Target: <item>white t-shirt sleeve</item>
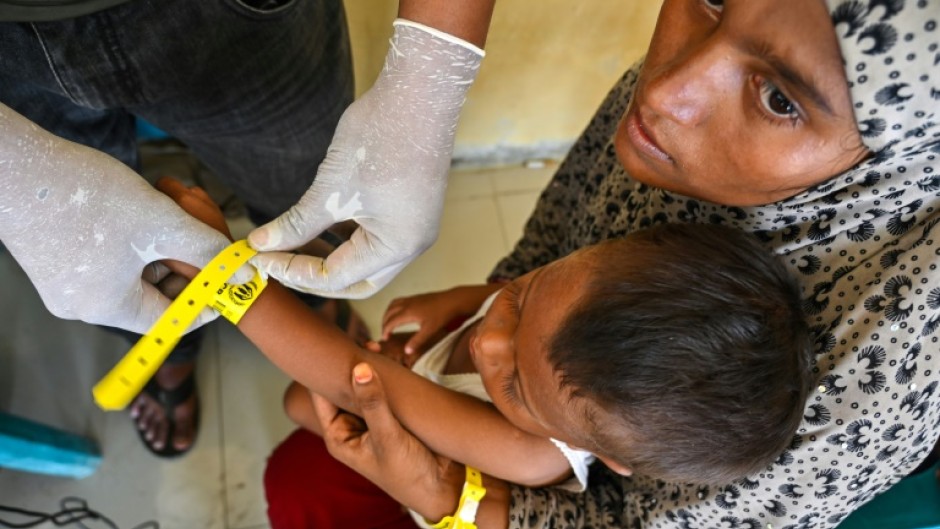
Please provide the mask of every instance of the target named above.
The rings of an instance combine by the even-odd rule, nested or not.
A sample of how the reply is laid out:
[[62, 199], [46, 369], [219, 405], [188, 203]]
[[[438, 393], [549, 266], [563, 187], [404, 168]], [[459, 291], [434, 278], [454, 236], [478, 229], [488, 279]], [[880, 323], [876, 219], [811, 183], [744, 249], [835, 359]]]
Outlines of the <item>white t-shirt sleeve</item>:
[[568, 461], [572, 469], [574, 476], [570, 479], [556, 486], [556, 487], [575, 492], [582, 492], [586, 489], [588, 480], [588, 468], [595, 459], [595, 456], [589, 452], [572, 448], [565, 443], [552, 438], [552, 443], [559, 448]]

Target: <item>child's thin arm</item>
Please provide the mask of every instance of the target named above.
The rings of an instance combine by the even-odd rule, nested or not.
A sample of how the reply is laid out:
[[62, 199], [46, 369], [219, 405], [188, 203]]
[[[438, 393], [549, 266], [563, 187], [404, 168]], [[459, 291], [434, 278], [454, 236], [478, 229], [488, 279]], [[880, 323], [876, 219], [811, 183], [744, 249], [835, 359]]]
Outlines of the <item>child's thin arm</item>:
[[290, 292], [272, 281], [238, 325], [241, 331], [280, 369], [308, 388], [353, 413], [359, 413], [352, 397], [352, 369], [358, 362], [368, 362], [384, 380], [391, 408], [403, 425], [439, 454], [475, 467], [491, 475], [527, 486], [539, 486], [556, 482], [570, 475], [570, 465], [561, 453], [548, 439], [523, 432], [510, 423], [490, 405], [472, 397], [449, 390], [423, 378], [387, 358], [359, 348], [341, 330], [319, 318]]
[[[394, 402], [392, 409], [406, 426], [433, 449], [455, 460], [476, 466], [486, 472], [532, 486], [549, 482], [567, 472], [567, 463], [558, 461], [559, 453], [547, 440], [526, 434], [515, 428], [492, 408], [477, 400], [442, 388], [416, 375], [392, 361], [360, 349], [340, 330], [322, 320], [288, 291], [273, 281], [241, 321], [239, 327], [276, 365], [300, 382], [349, 410], [358, 412], [351, 400], [351, 369], [360, 360], [368, 360], [386, 378], [389, 400]], [[157, 182], [157, 187], [172, 198], [186, 211], [224, 233], [227, 229], [222, 213], [204, 191], [188, 188], [175, 180], [164, 178]], [[175, 271], [191, 279], [197, 272], [187, 264], [168, 262]], [[527, 461], [527, 465], [518, 469], [513, 463]], [[486, 436], [474, 437], [485, 431]]]

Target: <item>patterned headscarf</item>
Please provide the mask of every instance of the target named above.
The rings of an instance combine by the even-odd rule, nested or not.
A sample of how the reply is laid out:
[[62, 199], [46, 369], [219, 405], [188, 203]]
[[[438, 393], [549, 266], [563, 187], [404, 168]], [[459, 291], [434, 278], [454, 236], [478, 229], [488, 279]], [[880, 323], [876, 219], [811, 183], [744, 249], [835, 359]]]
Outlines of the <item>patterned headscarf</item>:
[[[759, 207], [726, 207], [634, 182], [616, 159], [612, 145], [615, 127], [631, 96], [638, 69], [626, 73], [545, 191], [519, 245], [494, 271], [493, 277], [513, 277], [584, 246], [660, 222], [727, 223], [755, 233], [772, 246], [803, 284], [805, 309], [815, 334], [816, 390], [807, 401], [803, 422], [789, 449], [765, 471], [720, 488], [664, 483], [641, 477], [614, 482], [610, 475], [599, 476], [598, 493], [610, 501], [608, 508], [625, 512], [624, 526], [693, 529], [731, 528], [817, 529], [837, 526], [848, 514], [907, 475], [927, 455], [940, 434], [940, 233], [940, 115], [940, 0], [827, 0], [843, 56], [859, 129], [873, 155], [858, 166], [790, 199]], [[513, 490], [515, 506], [524, 508], [530, 521], [541, 516], [542, 508], [566, 509], [540, 492]], [[603, 528], [604, 520], [583, 519]], [[511, 527], [525, 520], [513, 518]]]

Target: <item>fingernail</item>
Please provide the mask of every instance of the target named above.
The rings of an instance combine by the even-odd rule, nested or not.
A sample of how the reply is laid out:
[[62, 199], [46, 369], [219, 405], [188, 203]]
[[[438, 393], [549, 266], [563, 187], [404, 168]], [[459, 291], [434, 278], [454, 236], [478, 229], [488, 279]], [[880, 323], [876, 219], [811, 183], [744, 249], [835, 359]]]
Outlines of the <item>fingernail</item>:
[[355, 366], [353, 370], [353, 374], [355, 382], [359, 384], [365, 384], [371, 381], [372, 377], [372, 371], [369, 365], [364, 363], [360, 363]]
[[269, 236], [267, 230], [263, 228], [258, 228], [253, 231], [250, 235], [249, 239], [252, 246], [259, 248], [265, 246], [268, 242]]

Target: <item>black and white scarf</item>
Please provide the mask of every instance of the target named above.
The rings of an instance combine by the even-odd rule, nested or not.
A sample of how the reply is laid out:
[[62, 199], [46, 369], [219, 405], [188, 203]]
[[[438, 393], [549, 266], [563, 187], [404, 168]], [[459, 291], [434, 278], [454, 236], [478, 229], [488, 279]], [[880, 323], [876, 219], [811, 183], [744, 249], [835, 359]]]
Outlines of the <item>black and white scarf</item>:
[[[632, 180], [616, 160], [612, 145], [614, 130], [632, 94], [638, 68], [631, 69], [618, 84], [544, 192], [519, 244], [495, 269], [493, 277], [512, 277], [565, 255], [582, 246], [661, 222], [727, 223], [758, 234], [780, 255], [804, 286], [804, 305], [816, 337], [816, 390], [807, 401], [802, 425], [788, 450], [769, 468], [744, 480], [718, 488], [665, 483], [639, 477], [618, 482], [617, 491], [608, 477], [594, 491], [627, 527], [702, 529], [727, 528], [819, 529], [837, 526], [848, 514], [906, 476], [929, 452], [940, 434], [940, 240], [940, 64], [940, 0], [827, 0], [843, 55], [859, 129], [873, 156], [854, 168], [789, 199], [764, 206], [742, 208], [722, 206], [653, 188]], [[511, 527], [537, 527], [543, 515], [604, 528], [604, 507], [592, 514], [552, 496], [515, 488]]]

